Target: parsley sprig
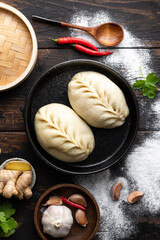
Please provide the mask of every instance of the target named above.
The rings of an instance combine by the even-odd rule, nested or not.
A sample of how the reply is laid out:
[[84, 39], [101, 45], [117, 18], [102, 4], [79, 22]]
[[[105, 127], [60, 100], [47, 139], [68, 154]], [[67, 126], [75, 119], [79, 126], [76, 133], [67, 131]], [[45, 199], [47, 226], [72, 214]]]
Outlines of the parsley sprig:
[[17, 222], [13, 219], [15, 218], [11, 217], [15, 212], [15, 210], [16, 209], [12, 208], [12, 204], [8, 201], [3, 202], [5, 203], [0, 204], [0, 237], [8, 237], [13, 234], [15, 233], [15, 229], [17, 226]]
[[157, 76], [153, 73], [148, 74], [145, 80], [145, 77], [143, 75], [141, 68], [140, 68], [143, 79], [144, 80], [135, 80], [137, 81], [133, 84], [133, 88], [136, 89], [142, 89], [142, 92], [143, 96], [147, 96], [148, 98], [153, 99], [155, 97], [156, 93], [156, 92], [158, 89], [156, 85], [159, 81], [159, 80], [158, 76]]

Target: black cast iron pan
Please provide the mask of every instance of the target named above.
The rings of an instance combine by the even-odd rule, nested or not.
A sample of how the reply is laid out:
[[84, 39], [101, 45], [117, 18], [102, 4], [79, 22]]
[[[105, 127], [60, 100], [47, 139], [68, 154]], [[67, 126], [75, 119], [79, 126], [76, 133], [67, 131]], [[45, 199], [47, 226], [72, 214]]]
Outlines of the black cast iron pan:
[[[25, 112], [25, 121], [26, 129], [29, 139], [34, 150], [41, 160], [42, 160], [47, 164], [52, 167], [63, 172], [71, 174], [88, 174], [98, 172], [106, 169], [121, 159], [127, 153], [133, 142], [136, 136], [138, 125], [139, 114], [137, 101], [132, 89], [125, 79], [123, 78], [113, 70], [107, 66], [96, 61], [84, 60], [74, 60], [62, 63], [61, 63], [48, 70], [34, 85], [31, 90], [26, 103]], [[66, 163], [58, 160], [49, 155], [39, 144], [36, 137], [34, 129], [34, 117], [39, 108], [50, 103], [61, 103], [70, 106], [67, 94], [67, 86], [74, 74], [83, 71], [95, 71], [105, 75], [121, 88], [125, 96], [130, 112], [130, 114], [123, 125], [114, 129], [100, 129], [91, 127], [95, 137], [95, 149], [86, 160], [78, 163]]]

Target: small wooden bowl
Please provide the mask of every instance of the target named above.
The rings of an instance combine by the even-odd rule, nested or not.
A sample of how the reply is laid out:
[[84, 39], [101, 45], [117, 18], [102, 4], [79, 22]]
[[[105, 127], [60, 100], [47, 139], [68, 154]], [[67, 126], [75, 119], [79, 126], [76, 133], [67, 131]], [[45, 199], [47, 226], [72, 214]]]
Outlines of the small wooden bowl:
[[86, 211], [87, 218], [89, 223], [86, 227], [81, 227], [76, 221], [74, 216], [77, 209], [68, 205], [64, 203], [64, 205], [71, 209], [74, 221], [71, 229], [67, 237], [61, 238], [64, 240], [91, 240], [96, 232], [99, 226], [100, 214], [98, 205], [95, 199], [91, 193], [89, 191], [82, 187], [78, 185], [72, 184], [59, 184], [52, 187], [45, 191], [37, 202], [34, 214], [34, 220], [35, 226], [40, 237], [44, 240], [50, 240], [54, 239], [50, 235], [43, 233], [43, 228], [41, 222], [42, 214], [40, 210], [42, 208], [42, 204], [44, 204], [50, 197], [54, 195], [66, 197], [67, 199], [73, 194], [77, 193], [83, 195], [86, 200], [87, 204]]
[[14, 87], [19, 84], [27, 78], [33, 69], [37, 59], [38, 47], [36, 36], [34, 30], [32, 26], [28, 20], [21, 12], [14, 8], [9, 5], [0, 2], [0, 91], [4, 91]]

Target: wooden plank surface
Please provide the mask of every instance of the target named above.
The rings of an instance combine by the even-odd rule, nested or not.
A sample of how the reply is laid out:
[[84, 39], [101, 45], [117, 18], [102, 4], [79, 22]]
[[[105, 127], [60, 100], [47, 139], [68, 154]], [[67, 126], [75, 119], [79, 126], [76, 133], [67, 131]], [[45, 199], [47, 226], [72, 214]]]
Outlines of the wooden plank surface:
[[[24, 117], [25, 99], [26, 98], [13, 98], [7, 99], [7, 100], [3, 98], [0, 105], [0, 131], [6, 132], [11, 131], [25, 131]], [[158, 114], [154, 108], [154, 101], [152, 101], [139, 95], [137, 95], [137, 98], [140, 112], [139, 129], [141, 131], [153, 131], [160, 130], [160, 126], [156, 121], [160, 115], [159, 111]], [[160, 93], [158, 93], [156, 98], [160, 97]], [[147, 110], [150, 109], [149, 111]]]
[[[30, 200], [20, 201], [20, 202], [15, 199], [11, 199], [16, 209], [16, 213], [15, 217], [18, 222], [18, 228], [15, 234], [8, 239], [13, 240], [21, 240], [23, 235], [23, 240], [33, 239], [38, 240], [40, 239], [35, 229], [33, 219], [34, 209], [37, 201], [43, 192], [48, 188], [58, 183], [67, 182], [74, 183], [75, 179], [74, 177], [56, 171], [45, 165], [34, 153], [25, 132], [24, 115], [25, 102], [31, 88], [41, 75], [51, 67], [59, 63], [73, 59], [88, 59], [101, 62], [109, 66], [123, 76], [131, 85], [137, 79], [141, 79], [140, 66], [146, 75], [148, 70], [152, 70], [159, 75], [160, 69], [160, 0], [136, 0], [132, 1], [122, 0], [90, 0], [86, 1], [80, 0], [45, 0], [47, 1], [39, 0], [35, 1], [29, 0], [5, 0], [4, 2], [9, 4], [18, 9], [30, 20], [35, 30], [38, 40], [39, 51], [36, 65], [33, 71], [26, 81], [14, 89], [6, 92], [0, 93], [0, 146], [1, 150], [0, 159], [0, 163], [9, 158], [18, 156], [29, 160], [33, 165], [36, 170], [37, 178], [33, 196]], [[50, 41], [49, 37], [58, 38], [56, 37], [70, 36], [71, 32], [69, 29], [36, 22], [31, 19], [32, 14], [43, 16], [61, 21], [70, 22], [76, 13], [80, 13], [84, 10], [89, 14], [101, 11], [106, 11], [110, 16], [114, 16], [114, 21], [119, 23], [130, 33], [138, 39], [133, 45], [133, 41], [126, 41], [126, 45], [119, 45], [109, 50], [113, 50], [116, 57], [115, 63], [111, 58], [101, 58], [88, 56], [76, 51], [70, 47], [66, 46], [61, 46]], [[134, 144], [129, 153], [130, 153], [149, 136], [156, 131], [160, 131], [160, 125], [158, 121], [160, 118], [160, 112], [157, 113], [157, 106], [160, 95], [159, 92], [154, 100], [150, 100], [142, 96], [139, 91], [135, 91], [139, 105], [140, 111], [140, 116], [139, 131]], [[147, 216], [135, 219], [135, 223], [138, 230], [135, 235], [123, 240], [139, 239], [140, 240], [156, 240], [160, 239], [160, 219], [159, 215], [152, 216], [146, 215]], [[126, 157], [110, 169], [111, 173], [116, 176], [125, 163]], [[100, 228], [93, 239], [98, 240], [105, 239], [106, 233]], [[128, 56], [134, 57], [129, 63], [124, 65], [125, 57]], [[145, 55], [146, 59], [140, 56]], [[105, 49], [98, 45], [102, 50]], [[150, 59], [147, 59], [149, 55]]]
[[[97, 57], [89, 56], [80, 52], [79, 52], [72, 48], [66, 49], [60, 47], [60, 49], [39, 49], [38, 55], [38, 59], [34, 69], [28, 78], [21, 84], [17, 87], [13, 89], [6, 92], [1, 92], [0, 97], [0, 101], [9, 97], [12, 98], [26, 98], [35, 82], [39, 79], [41, 75], [47, 71], [50, 68], [62, 62], [67, 61], [78, 59], [86, 59], [91, 60], [98, 61], [112, 68], [125, 78], [131, 86], [134, 81], [142, 78], [141, 73], [139, 68], [141, 67], [143, 72], [147, 65], [147, 70], [143, 73], [148, 75], [149, 71], [154, 71], [155, 74], [159, 74], [160, 58], [160, 49], [151, 49], [149, 54], [150, 58], [149, 63], [142, 60], [145, 60], [145, 58], [140, 61], [136, 67], [134, 71], [132, 68], [132, 63], [133, 65], [136, 57], [137, 62], [138, 60], [137, 49], [124, 49], [124, 56], [121, 56], [121, 52], [120, 54], [118, 49], [110, 49], [114, 51], [112, 60], [110, 56], [104, 57]], [[127, 66], [127, 62], [126, 56], [131, 55], [131, 50], [134, 57], [133, 61], [130, 61]], [[147, 57], [148, 49], [141, 49], [141, 54]], [[114, 54], [117, 56], [114, 62]], [[137, 95], [140, 95], [137, 90]], [[126, 62], [125, 66], [124, 64], [125, 60]], [[125, 59], [124, 58], [125, 55]]]
[[[70, 21], [71, 16], [76, 12], [83, 10], [87, 11], [92, 12], [103, 10], [109, 12], [110, 16], [114, 16], [115, 22], [118, 22], [124, 26], [131, 31], [135, 32], [138, 37], [149, 47], [159, 47], [160, 42], [159, 37], [160, 22], [158, 21], [159, 16], [159, 10], [160, 4], [159, 0], [152, 1], [148, 0], [121, 1], [117, 0], [113, 1], [112, 0], [108, 1], [103, 0], [99, 1], [86, 1], [56, 0], [52, 1], [52, 0], [43, 1], [43, 0], [36, 1], [31, 1], [7, 0], [6, 3], [10, 4], [20, 10], [30, 19], [32, 14], [44, 16], [55, 19], [59, 21]], [[51, 26], [47, 24], [44, 24], [31, 21], [34, 27], [38, 37], [39, 43], [39, 47], [44, 48], [53, 47], [52, 43], [48, 41], [48, 36], [55, 38], [62, 36], [68, 36], [69, 30], [64, 28]], [[126, 47], [133, 47], [128, 44]], [[153, 27], [148, 28], [148, 24]]]
[[[73, 49], [39, 49], [38, 60], [34, 69], [32, 73], [27, 80], [17, 87], [7, 92], [2, 92], [0, 95], [0, 131], [25, 131], [24, 122], [24, 112], [25, 102], [30, 91], [35, 82], [39, 79], [40, 76], [53, 66], [62, 62], [62, 56], [65, 61], [77, 59], [86, 59], [92, 60], [99, 61], [103, 63], [104, 57], [89, 57], [86, 55], [78, 52]], [[137, 98], [140, 110], [140, 115], [139, 130], [160, 130], [160, 125], [154, 123], [155, 116], [154, 105], [160, 96], [160, 94], [158, 91], [156, 98], [152, 101], [147, 98], [144, 98], [140, 92], [141, 91], [135, 91]], [[120, 74], [125, 77], [126, 81], [128, 81], [130, 85], [136, 80], [141, 79], [141, 74], [137, 66], [137, 71], [139, 75], [134, 75], [132, 68], [128, 69], [128, 73], [124, 75], [124, 70], [121, 65], [121, 57], [116, 64], [110, 62], [110, 59], [108, 59], [107, 65], [116, 70]], [[155, 74], [159, 74], [160, 58], [160, 51], [157, 49], [152, 49], [152, 56], [151, 60]], [[130, 54], [130, 49], [125, 49], [126, 52], [125, 55]], [[143, 49], [144, 55], [149, 50]], [[145, 66], [142, 61], [142, 70]], [[137, 51], [134, 48], [133, 51]], [[8, 95], [10, 96], [8, 99]]]

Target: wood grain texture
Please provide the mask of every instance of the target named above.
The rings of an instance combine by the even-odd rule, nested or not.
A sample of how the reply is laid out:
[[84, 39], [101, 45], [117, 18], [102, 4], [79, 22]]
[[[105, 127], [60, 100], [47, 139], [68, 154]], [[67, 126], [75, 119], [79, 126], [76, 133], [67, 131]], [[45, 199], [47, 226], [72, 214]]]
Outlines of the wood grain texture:
[[[25, 100], [24, 98], [16, 98], [4, 99], [3, 97], [0, 101], [0, 131], [24, 131], [24, 116], [23, 116]], [[7, 108], [7, 112], [6, 110]]]
[[[9, 100], [7, 99], [2, 99], [0, 103], [0, 131], [7, 132], [21, 131], [25, 131], [24, 116], [25, 103], [25, 99], [23, 98], [10, 98]], [[137, 97], [139, 108], [140, 115], [139, 128], [140, 131], [153, 131], [160, 130], [160, 126], [157, 121], [159, 117], [160, 119], [160, 115], [159, 111], [158, 114], [154, 109], [153, 107], [156, 102], [156, 100], [151, 102], [151, 100], [147, 98], [143, 98], [141, 95], [137, 95]], [[158, 99], [160, 97], [160, 93], [159, 94], [158, 92], [157, 97]], [[147, 110], [150, 109], [149, 111]]]
[[[31, 239], [40, 240], [38, 235], [34, 226], [33, 218], [34, 210], [36, 203], [44, 191], [50, 187], [59, 183], [74, 183], [74, 178], [75, 177], [58, 172], [44, 164], [35, 154], [32, 150], [29, 142], [25, 132], [18, 133], [16, 132], [11, 133], [11, 132], [6, 133], [0, 132], [0, 141], [2, 150], [2, 154], [0, 156], [0, 163], [7, 159], [14, 156], [18, 156], [30, 161], [33, 166], [36, 170], [37, 176], [37, 180], [34, 188], [33, 189], [33, 197], [28, 200], [20, 201], [16, 199], [11, 200], [13, 204], [16, 209], [16, 213], [15, 217], [18, 222], [18, 228], [15, 234], [8, 239], [12, 239], [10, 240], [21, 239], [22, 235], [25, 240]], [[136, 219], [134, 215], [136, 225], [139, 231], [139, 234], [124, 240], [139, 239], [146, 235], [151, 237], [155, 236], [159, 236], [160, 232], [160, 220], [158, 216], [154, 218], [147, 217], [138, 219]], [[143, 142], [145, 138], [151, 134], [151, 132], [143, 131], [139, 131], [135, 143], [133, 147]], [[117, 175], [121, 166], [125, 163], [125, 158], [112, 167], [110, 170], [113, 177]], [[93, 239], [98, 240], [105, 239], [105, 232], [101, 232], [100, 227]], [[130, 152], [133, 150], [131, 148]], [[141, 238], [145, 240], [146, 238]], [[25, 234], [22, 233], [25, 231]]]
[[[160, 47], [160, 42], [159, 37], [160, 31], [159, 12], [160, 4], [159, 0], [152, 1], [148, 0], [121, 1], [119, 0], [113, 1], [109, 0], [105, 1], [87, 1], [79, 0], [75, 1], [69, 0], [46, 0], [32, 1], [6, 0], [5, 2], [17, 8], [22, 11], [31, 22], [37, 34], [40, 48], [52, 48], [54, 47], [59, 48], [56, 44], [51, 43], [48, 38], [51, 37], [55, 38], [69, 35], [69, 30], [61, 27], [57, 27], [50, 25], [37, 22], [31, 20], [31, 15], [33, 14], [56, 19], [54, 20], [69, 22], [73, 14], [78, 11], [85, 10], [92, 12], [103, 10], [108, 12], [110, 16], [114, 16], [114, 21], [120, 24], [125, 27], [127, 26], [127, 29], [137, 35], [142, 41], [142, 46], [151, 47]], [[132, 47], [129, 43], [126, 47]]]
[[[32, 159], [32, 153], [34, 156], [33, 160], [36, 156], [32, 149], [28, 138], [26, 134], [26, 132], [0, 132], [0, 145], [1, 151], [0, 158], [0, 162], [4, 161], [6, 156], [9, 157], [12, 155], [16, 157], [16, 155], [17, 153], [19, 157], [22, 157], [24, 156], [24, 158]], [[143, 141], [143, 140], [147, 135], [152, 133], [152, 131], [139, 131], [137, 135], [137, 139], [135, 141], [135, 145]], [[131, 153], [131, 150], [130, 151]], [[20, 153], [20, 156], [19, 155]]]
[[[69, 29], [36, 22], [31, 20], [31, 15], [35, 14], [46, 17], [55, 19], [59, 21], [64, 21], [69, 22], [73, 15], [77, 12], [87, 10], [85, 11], [94, 13], [100, 10], [106, 11], [110, 16], [114, 16], [114, 20], [120, 24], [140, 40], [138, 46], [133, 47], [131, 43], [127, 43], [125, 47], [121, 48], [117, 46], [112, 50], [116, 51], [123, 50], [126, 55], [131, 56], [131, 51], [135, 54], [138, 50], [143, 56], [147, 56], [148, 50], [150, 54], [150, 61], [149, 69], [153, 70], [159, 77], [160, 73], [160, 1], [158, 0], [150, 1], [152, 0], [93, 0], [44, 0], [5, 0], [5, 2], [19, 9], [31, 22], [35, 30], [38, 39], [39, 49], [38, 59], [35, 67], [28, 79], [16, 88], [0, 94], [0, 147], [2, 152], [0, 155], [0, 163], [9, 158], [14, 157], [21, 157], [31, 162], [37, 173], [37, 179], [36, 184], [33, 190], [34, 194], [32, 198], [28, 200], [20, 201], [16, 199], [11, 200], [16, 210], [15, 218], [18, 222], [18, 228], [15, 234], [7, 239], [14, 240], [26, 240], [31, 239], [36, 240], [40, 240], [35, 228], [33, 220], [33, 216], [35, 205], [39, 198], [46, 189], [56, 184], [65, 182], [74, 183], [74, 177], [57, 172], [46, 165], [37, 157], [32, 149], [25, 132], [24, 119], [24, 110], [25, 102], [31, 88], [41, 75], [51, 67], [59, 63], [73, 59], [88, 59], [102, 62], [102, 58], [88, 56], [76, 51], [68, 46], [61, 46], [50, 41], [49, 37], [58, 38], [56, 37], [70, 36]], [[154, 107], [160, 97], [159, 92], [154, 100], [150, 100], [142, 96], [139, 91], [135, 91], [138, 101], [140, 109], [140, 118], [139, 131], [135, 141], [129, 153], [130, 153], [156, 131], [160, 131], [160, 126], [159, 122], [160, 117], [160, 113], [156, 111]], [[140, 218], [135, 218], [135, 223], [138, 231], [135, 235], [123, 240], [160, 240], [160, 218], [158, 214], [153, 217], [147, 216]], [[116, 65], [108, 60], [104, 62], [127, 79], [131, 85], [137, 79], [142, 78], [139, 69], [134, 74], [131, 66], [124, 65], [120, 58], [116, 58]], [[111, 175], [116, 178], [120, 171], [123, 177], [124, 172], [120, 169], [124, 166], [126, 157], [118, 163], [110, 168]], [[100, 228], [92, 240], [99, 240], [106, 239], [106, 234]], [[142, 70], [145, 68], [146, 60], [141, 66]]]
[[[34, 69], [26, 81], [21, 84], [15, 88], [10, 90], [6, 92], [2, 92], [0, 95], [0, 101], [5, 98], [9, 96], [11, 98], [26, 98], [28, 95], [32, 87], [39, 78], [43, 74], [50, 68], [59, 63], [76, 59], [85, 59], [97, 61], [104, 63], [113, 69], [121, 75], [131, 84], [136, 80], [142, 78], [141, 73], [139, 69], [140, 66], [138, 64], [135, 74], [130, 64], [127, 69], [127, 61], [125, 67], [123, 62], [128, 60], [121, 59], [121, 54], [118, 60], [116, 56], [117, 62], [110, 61], [107, 55], [106, 60], [102, 57], [97, 57], [89, 56], [85, 54], [81, 53], [70, 47], [70, 49], [39, 49], [38, 59]], [[159, 69], [160, 63], [160, 49], [152, 49], [150, 53], [151, 58], [149, 62], [150, 63], [149, 68], [154, 69], [155, 74], [159, 75], [160, 71]], [[132, 54], [130, 49], [125, 49], [125, 56]], [[147, 55], [148, 49], [143, 49], [141, 53], [145, 56]], [[141, 65], [142, 70], [146, 67], [145, 62], [144, 64], [142, 60]], [[135, 55], [137, 51], [136, 49], [132, 49], [132, 53]], [[136, 90], [137, 96], [141, 96], [140, 92]], [[116, 55], [118, 50], [115, 50]], [[137, 57], [138, 58], [139, 54]]]
[[[9, 90], [7, 95], [6, 92], [0, 93], [0, 131], [25, 131], [24, 122], [24, 114], [25, 102], [30, 90], [34, 84], [39, 78], [43, 73], [53, 66], [63, 61], [68, 61], [71, 59], [88, 59], [97, 61], [101, 61], [103, 59], [100, 57], [91, 57], [76, 51], [73, 49], [40, 49], [37, 63], [35, 68], [28, 79], [20, 85], [15, 89]], [[160, 96], [160, 92], [158, 92], [156, 98], [152, 100], [143, 97], [140, 91], [135, 91], [139, 105], [140, 111], [140, 117], [139, 130], [160, 130], [160, 125], [153, 123], [156, 121], [155, 116], [159, 116], [160, 113], [155, 113], [154, 106]], [[160, 51], [157, 49], [153, 49], [153, 53], [151, 61], [154, 62], [153, 67], [155, 71], [154, 71], [157, 75], [159, 74], [160, 58]], [[131, 85], [135, 80], [141, 78], [141, 75], [137, 76], [133, 79], [133, 73], [131, 69], [128, 69], [128, 74], [125, 78]], [[119, 74], [124, 75], [124, 69], [122, 68], [120, 60], [117, 64], [117, 68], [115, 69]], [[128, 52], [128, 56], [131, 51], [126, 49], [125, 51]], [[113, 68], [113, 67], [108, 60], [108, 65]], [[145, 55], [147, 50], [143, 49]], [[8, 93], [10, 97], [8, 99]], [[156, 61], [153, 60], [156, 59]]]

